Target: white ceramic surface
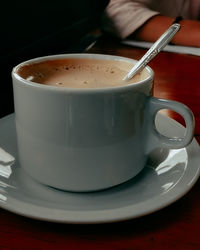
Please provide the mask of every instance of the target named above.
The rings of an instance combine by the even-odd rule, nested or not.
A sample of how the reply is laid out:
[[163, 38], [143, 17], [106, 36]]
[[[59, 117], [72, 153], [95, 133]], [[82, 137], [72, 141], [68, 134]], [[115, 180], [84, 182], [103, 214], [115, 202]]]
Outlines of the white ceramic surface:
[[[198, 179], [200, 172], [200, 149], [198, 144], [195, 139], [192, 142], [187, 148], [172, 150], [159, 149], [151, 154], [149, 158], [148, 163], [140, 174], [131, 180], [118, 186], [103, 191], [84, 193], [76, 193], [60, 191], [37, 183], [24, 173], [18, 162], [15, 126], [14, 123], [14, 115], [10, 115], [0, 120], [0, 147], [11, 155], [15, 157], [16, 161], [12, 167], [0, 165], [0, 207], [18, 214], [36, 219], [55, 222], [79, 224], [85, 224], [113, 222], [136, 218], [156, 211], [172, 203], [187, 193], [192, 187]], [[177, 135], [181, 137], [184, 133], [184, 128], [178, 123], [171, 119], [159, 114], [156, 120], [157, 126], [162, 133], [169, 136]]]
[[[133, 178], [143, 169], [147, 161], [147, 154], [158, 147], [163, 147], [173, 149], [183, 148], [190, 143], [193, 137], [194, 125], [192, 112], [184, 105], [178, 102], [152, 97], [153, 79], [154, 73], [149, 67], [145, 67], [146, 78], [136, 83], [119, 86], [100, 88], [64, 88], [57, 86], [50, 86], [29, 81], [22, 78], [17, 74], [17, 69], [24, 65], [47, 60], [74, 58], [82, 58], [100, 60], [122, 61], [134, 64], [134, 60], [117, 56], [89, 54], [63, 54], [33, 59], [16, 66], [13, 71], [13, 86], [19, 159], [20, 165], [29, 175], [39, 182], [55, 188], [70, 191], [95, 191], [115, 186]], [[176, 134], [172, 139], [160, 135], [155, 128], [155, 116], [160, 109], [168, 109], [173, 110], [183, 116], [187, 128], [185, 135], [181, 138]]]

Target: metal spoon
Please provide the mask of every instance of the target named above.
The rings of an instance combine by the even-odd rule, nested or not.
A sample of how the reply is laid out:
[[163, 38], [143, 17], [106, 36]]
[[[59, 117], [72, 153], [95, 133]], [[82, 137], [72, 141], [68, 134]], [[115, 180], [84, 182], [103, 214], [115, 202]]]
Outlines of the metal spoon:
[[157, 54], [169, 43], [180, 28], [180, 24], [176, 23], [175, 23], [171, 25], [160, 37], [152, 46], [147, 52], [133, 67], [129, 72], [123, 79], [124, 81], [128, 81], [135, 75], [141, 71]]

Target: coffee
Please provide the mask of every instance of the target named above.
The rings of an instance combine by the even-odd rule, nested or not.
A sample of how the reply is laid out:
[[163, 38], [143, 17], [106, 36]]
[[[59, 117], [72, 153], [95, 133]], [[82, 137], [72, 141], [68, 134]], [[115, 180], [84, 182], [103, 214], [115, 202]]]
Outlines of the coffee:
[[[116, 56], [83, 53], [77, 54], [55, 55], [27, 61], [16, 66], [12, 72], [15, 110], [15, 119], [20, 166], [33, 178], [40, 183], [54, 188], [77, 192], [92, 191], [100, 190], [118, 185], [134, 177], [144, 168], [149, 154], [158, 148], [176, 149], [187, 146], [192, 140], [194, 128], [193, 116], [190, 110], [185, 106], [173, 101], [160, 99], [152, 96], [154, 72], [148, 67], [132, 81], [139, 81], [144, 78], [139, 84], [135, 83], [126, 86], [109, 88], [113, 82], [116, 87], [136, 61]], [[157, 131], [155, 118], [160, 109], [168, 109], [176, 111], [183, 116], [186, 125], [185, 136], [180, 138], [180, 134], [173, 134], [174, 138], [169, 138], [162, 135]], [[63, 87], [66, 80], [66, 86], [79, 88], [67, 88], [46, 86], [43, 84], [52, 84]], [[40, 83], [32, 83], [22, 78]]]
[[[99, 88], [117, 86], [128, 84], [122, 81], [124, 77], [133, 66], [134, 64], [122, 61], [89, 59], [73, 58], [75, 59], [69, 59], [61, 59], [49, 60], [36, 63], [32, 64], [27, 64], [19, 68], [17, 72], [19, 76], [27, 80], [34, 82], [40, 83], [40, 84], [56, 86], [74, 88]], [[143, 70], [141, 73], [136, 75], [130, 82], [131, 83], [138, 82], [147, 78], [148, 74], [146, 70]]]

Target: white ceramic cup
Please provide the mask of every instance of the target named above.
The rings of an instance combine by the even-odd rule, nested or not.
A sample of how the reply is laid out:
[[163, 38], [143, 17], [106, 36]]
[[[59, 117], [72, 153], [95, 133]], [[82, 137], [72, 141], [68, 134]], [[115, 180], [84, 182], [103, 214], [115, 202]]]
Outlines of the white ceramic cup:
[[[81, 89], [57, 87], [40, 84], [23, 79], [17, 74], [17, 70], [23, 65], [47, 60], [63, 58], [92, 58], [100, 60], [117, 60], [136, 63], [131, 59], [108, 55], [84, 54], [67, 54], [65, 55], [57, 55], [33, 59], [22, 63], [15, 67], [12, 72], [14, 92], [14, 99], [16, 119], [16, 125], [20, 165], [28, 174], [41, 183], [56, 188], [71, 191], [93, 191], [108, 188], [124, 182], [132, 178], [140, 172], [144, 167], [150, 152], [159, 147], [168, 148], [181, 148], [187, 146], [193, 138], [194, 122], [192, 112], [183, 104], [173, 101], [158, 99], [152, 96], [153, 78], [155, 73], [147, 66], [148, 75], [146, 79], [136, 83], [120, 86], [95, 89]], [[183, 116], [186, 124], [186, 132], [184, 138], [168, 138], [160, 134], [155, 127], [155, 116], [160, 109], [171, 109]]]

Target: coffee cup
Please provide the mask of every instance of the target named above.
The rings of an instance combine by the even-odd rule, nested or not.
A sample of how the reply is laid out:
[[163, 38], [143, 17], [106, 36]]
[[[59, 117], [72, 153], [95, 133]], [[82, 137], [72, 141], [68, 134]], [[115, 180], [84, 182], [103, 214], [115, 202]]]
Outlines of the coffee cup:
[[[192, 141], [194, 129], [194, 120], [192, 112], [185, 105], [175, 101], [159, 99], [152, 96], [154, 73], [150, 67], [146, 67], [137, 77], [130, 82], [123, 82], [123, 78], [136, 61], [128, 58], [108, 55], [86, 54], [63, 54], [36, 58], [17, 65], [12, 72], [14, 96], [16, 128], [20, 166], [35, 180], [51, 187], [68, 191], [82, 192], [95, 191], [112, 187], [127, 181], [134, 177], [144, 168], [149, 154], [157, 148], [176, 149], [185, 147]], [[160, 109], [170, 109], [178, 113], [184, 118], [186, 126], [184, 138], [169, 138], [159, 133], [155, 125], [155, 117]]]

